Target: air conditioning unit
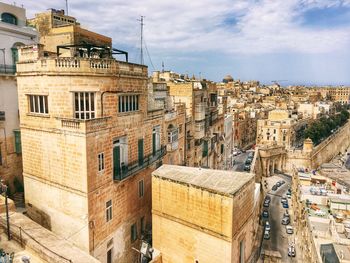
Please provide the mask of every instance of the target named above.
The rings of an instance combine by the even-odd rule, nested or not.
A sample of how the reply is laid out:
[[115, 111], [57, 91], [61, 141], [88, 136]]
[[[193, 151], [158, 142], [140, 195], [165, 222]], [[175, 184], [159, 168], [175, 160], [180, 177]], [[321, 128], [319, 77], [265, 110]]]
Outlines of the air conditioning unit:
[[0, 111], [0, 121], [5, 121], [5, 111]]

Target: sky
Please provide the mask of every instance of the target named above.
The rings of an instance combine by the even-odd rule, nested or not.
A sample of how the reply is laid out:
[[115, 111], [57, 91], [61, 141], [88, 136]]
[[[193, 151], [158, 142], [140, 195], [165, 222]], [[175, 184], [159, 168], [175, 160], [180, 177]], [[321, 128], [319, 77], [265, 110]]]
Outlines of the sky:
[[[69, 15], [76, 17], [83, 27], [113, 38], [113, 47], [128, 51], [131, 62], [140, 63], [140, 15], [144, 16], [144, 60], [150, 72], [161, 69], [164, 62], [164, 69], [217, 81], [221, 81], [225, 75], [230, 74], [235, 79], [246, 80], [258, 80], [266, 85], [276, 80], [282, 85], [350, 85], [350, 0], [171, 0], [68, 0]], [[65, 0], [23, 0], [16, 2], [17, 6], [23, 4], [27, 11], [27, 18], [31, 18], [37, 13], [47, 10], [48, 8], [65, 9]], [[1, 0], [8, 4], [14, 1]]]

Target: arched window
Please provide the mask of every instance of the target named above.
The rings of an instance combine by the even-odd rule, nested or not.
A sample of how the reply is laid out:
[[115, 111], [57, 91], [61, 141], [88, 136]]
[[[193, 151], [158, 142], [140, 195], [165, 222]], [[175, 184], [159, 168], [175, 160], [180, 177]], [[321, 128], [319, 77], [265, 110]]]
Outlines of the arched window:
[[18, 22], [16, 17], [12, 14], [8, 13], [2, 13], [1, 16], [1, 21], [7, 23], [17, 25]]

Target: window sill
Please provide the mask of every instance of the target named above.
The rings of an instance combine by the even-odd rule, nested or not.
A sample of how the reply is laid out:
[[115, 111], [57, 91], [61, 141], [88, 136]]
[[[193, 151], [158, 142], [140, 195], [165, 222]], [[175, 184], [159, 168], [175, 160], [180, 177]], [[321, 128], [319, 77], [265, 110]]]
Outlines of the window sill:
[[50, 115], [49, 114], [37, 113], [27, 113], [26, 115], [28, 116], [37, 117], [50, 118]]
[[139, 109], [138, 111], [134, 111], [124, 112], [118, 112], [118, 114], [117, 115], [121, 117], [124, 116], [128, 115], [141, 113], [141, 112]]

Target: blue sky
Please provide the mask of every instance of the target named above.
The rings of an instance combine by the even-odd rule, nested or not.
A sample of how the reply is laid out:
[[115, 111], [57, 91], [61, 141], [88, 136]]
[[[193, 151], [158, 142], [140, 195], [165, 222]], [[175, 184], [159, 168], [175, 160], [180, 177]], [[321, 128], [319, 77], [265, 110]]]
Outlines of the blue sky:
[[[76, 17], [83, 27], [112, 37], [114, 47], [128, 51], [133, 62], [140, 62], [139, 39], [139, 15], [145, 15], [145, 39], [154, 69], [145, 51], [145, 61], [149, 67], [149, 71], [160, 70], [164, 60], [165, 69], [182, 73], [195, 74], [219, 82], [226, 74], [230, 74], [236, 79], [246, 80], [255, 79], [267, 84], [274, 80], [288, 80], [280, 84], [334, 84], [350, 85], [350, 0], [194, 0], [188, 1], [180, 0], [164, 1], [154, 0], [111, 0], [107, 1], [85, 0], [69, 0], [69, 14]], [[40, 1], [36, 0], [25, 0], [16, 4], [24, 4], [27, 11], [27, 17], [32, 18], [34, 14], [50, 8], [65, 8], [65, 0]], [[14, 2], [5, 0], [8, 4]]]

